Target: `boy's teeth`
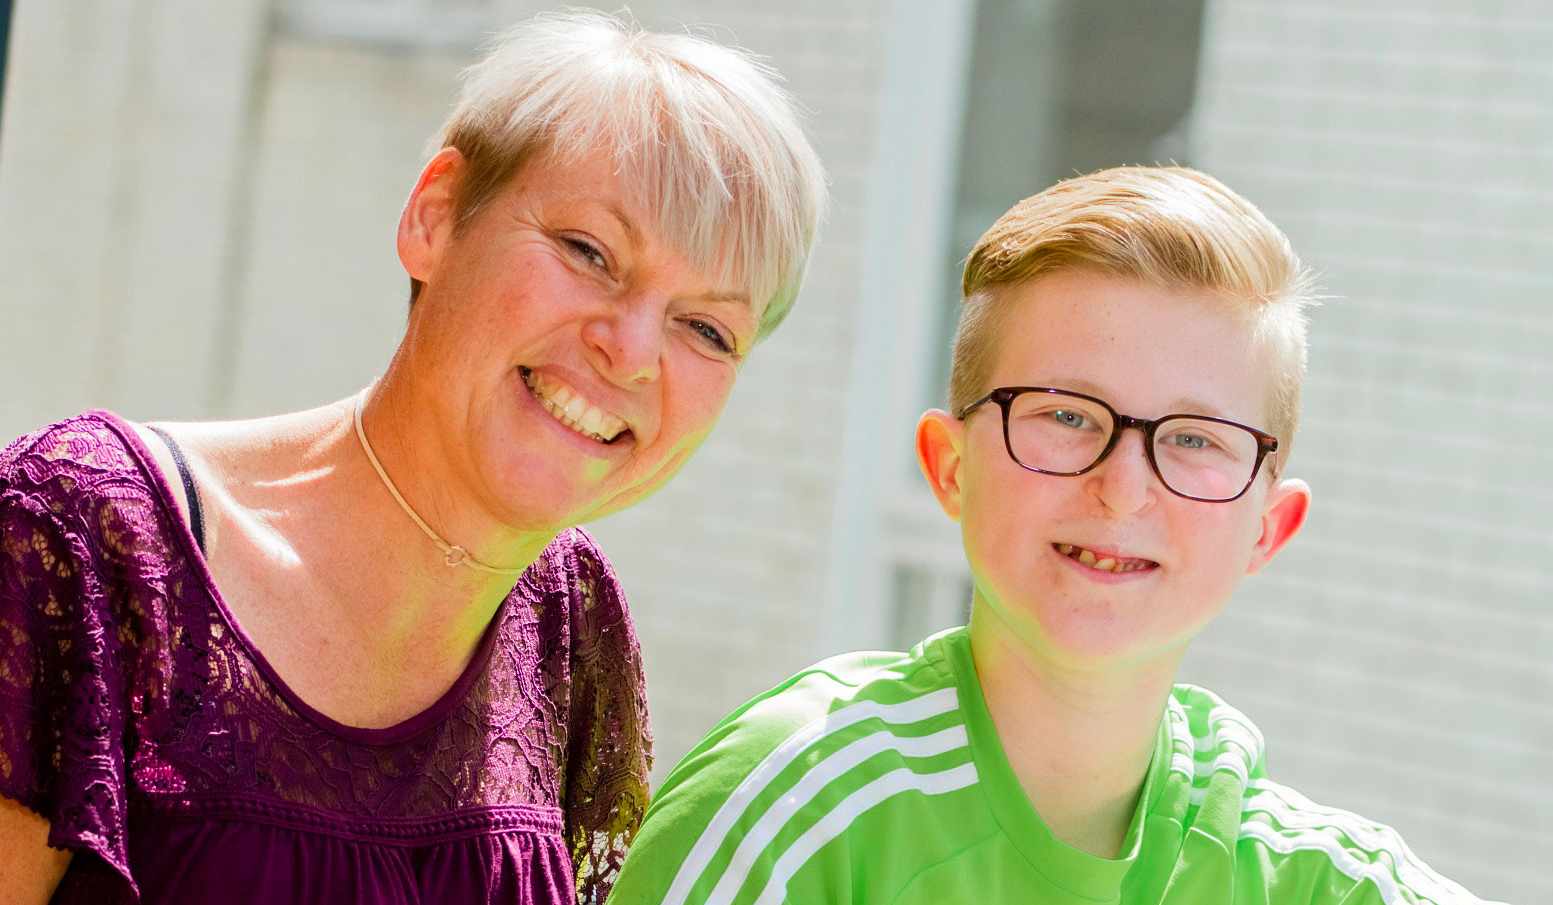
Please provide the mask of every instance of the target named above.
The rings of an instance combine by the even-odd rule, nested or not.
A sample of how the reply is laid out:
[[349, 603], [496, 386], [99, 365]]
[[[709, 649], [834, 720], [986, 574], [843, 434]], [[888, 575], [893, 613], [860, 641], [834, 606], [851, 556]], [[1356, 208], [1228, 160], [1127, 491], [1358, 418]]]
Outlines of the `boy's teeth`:
[[1116, 573], [1123, 573], [1144, 570], [1156, 565], [1147, 560], [1098, 555], [1087, 549], [1066, 543], [1054, 543], [1054, 548], [1061, 554], [1097, 570]]

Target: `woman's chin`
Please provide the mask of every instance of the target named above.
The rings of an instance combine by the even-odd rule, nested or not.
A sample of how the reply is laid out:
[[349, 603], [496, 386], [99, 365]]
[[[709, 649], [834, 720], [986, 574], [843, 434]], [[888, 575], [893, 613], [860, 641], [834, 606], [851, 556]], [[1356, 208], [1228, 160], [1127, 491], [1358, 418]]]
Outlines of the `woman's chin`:
[[598, 480], [587, 480], [575, 463], [558, 462], [554, 456], [532, 455], [514, 457], [509, 454], [496, 470], [490, 485], [502, 514], [502, 521], [511, 529], [522, 531], [558, 531], [588, 518], [610, 494]]

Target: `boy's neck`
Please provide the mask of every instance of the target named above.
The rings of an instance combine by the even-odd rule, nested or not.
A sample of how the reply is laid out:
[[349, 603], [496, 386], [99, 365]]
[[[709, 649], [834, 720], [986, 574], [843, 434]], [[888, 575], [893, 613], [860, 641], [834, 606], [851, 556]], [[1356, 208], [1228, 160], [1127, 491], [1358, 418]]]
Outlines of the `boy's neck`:
[[1179, 658], [1121, 669], [1068, 669], [1043, 660], [991, 612], [978, 605], [971, 619], [970, 641], [978, 678], [993, 722], [1012, 769], [1042, 820], [1057, 838], [1078, 849], [1105, 858], [1118, 858], [1145, 779]]

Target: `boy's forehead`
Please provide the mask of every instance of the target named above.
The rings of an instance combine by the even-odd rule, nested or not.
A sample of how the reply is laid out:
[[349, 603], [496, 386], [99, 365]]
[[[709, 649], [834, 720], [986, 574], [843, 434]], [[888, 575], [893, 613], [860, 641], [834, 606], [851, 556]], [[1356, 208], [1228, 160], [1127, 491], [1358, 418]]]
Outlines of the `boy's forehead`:
[[1187, 411], [1262, 424], [1267, 420], [1274, 362], [1266, 342], [1259, 341], [1250, 319], [1234, 312], [1230, 303], [1205, 291], [1161, 287], [1119, 277], [1076, 271], [1055, 274], [999, 291], [1000, 321], [995, 336], [991, 386], [1024, 385], [1058, 386], [1100, 397], [1128, 414], [1150, 417], [1170, 411]]

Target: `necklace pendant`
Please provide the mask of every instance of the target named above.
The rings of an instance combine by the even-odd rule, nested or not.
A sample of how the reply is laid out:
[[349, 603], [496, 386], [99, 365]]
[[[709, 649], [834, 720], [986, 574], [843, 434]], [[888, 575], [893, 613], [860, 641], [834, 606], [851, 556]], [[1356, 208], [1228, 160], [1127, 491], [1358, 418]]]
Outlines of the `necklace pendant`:
[[455, 567], [461, 565], [469, 558], [468, 552], [458, 545], [451, 545], [447, 550], [445, 556], [445, 562], [448, 567]]

